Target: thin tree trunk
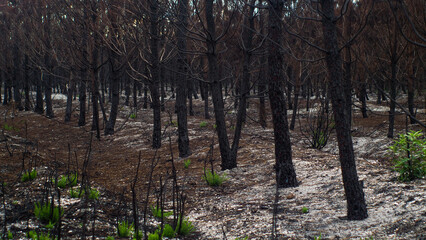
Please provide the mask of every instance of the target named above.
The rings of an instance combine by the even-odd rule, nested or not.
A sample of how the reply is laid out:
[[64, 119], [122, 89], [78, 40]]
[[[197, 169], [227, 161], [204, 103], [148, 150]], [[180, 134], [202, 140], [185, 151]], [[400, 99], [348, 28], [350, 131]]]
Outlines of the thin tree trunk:
[[[25, 98], [25, 102], [24, 106], [25, 111], [29, 111], [31, 110], [30, 93], [30, 80], [29, 73], [30, 69], [29, 64], [29, 60], [28, 55], [25, 55], [24, 60], [24, 84]], [[0, 84], [1, 86], [1, 82]], [[0, 100], [1, 102], [1, 98]]]
[[22, 80], [20, 72], [21, 70], [21, 65], [19, 55], [18, 47], [19, 46], [15, 45], [13, 53], [14, 53], [14, 67], [13, 65], [14, 71], [12, 84], [13, 86], [13, 92], [15, 104], [16, 109], [20, 111], [21, 111], [25, 108], [22, 107], [21, 97], [21, 93], [20, 91]]
[[153, 118], [154, 124], [152, 142], [152, 146], [155, 150], [161, 147], [161, 109], [159, 89], [160, 80], [159, 71], [158, 39], [159, 39], [158, 28], [158, 0], [151, 0], [150, 3], [150, 26], [151, 40], [150, 44], [151, 50], [151, 75], [150, 88], [152, 101], [153, 113], [154, 117]]
[[34, 112], [39, 114], [43, 114], [44, 110], [44, 106], [42, 92], [42, 72], [39, 70], [34, 70], [35, 77], [36, 81], [36, 103], [34, 108]]
[[86, 123], [86, 85], [87, 73], [87, 69], [82, 69], [81, 72], [81, 79], [79, 89], [79, 100], [80, 108], [79, 117], [78, 126], [84, 126]]
[[68, 86], [67, 96], [66, 111], [65, 113], [64, 122], [68, 122], [71, 120], [72, 108], [73, 95], [75, 90], [75, 81], [73, 78], [73, 70], [70, 71], [70, 76]]

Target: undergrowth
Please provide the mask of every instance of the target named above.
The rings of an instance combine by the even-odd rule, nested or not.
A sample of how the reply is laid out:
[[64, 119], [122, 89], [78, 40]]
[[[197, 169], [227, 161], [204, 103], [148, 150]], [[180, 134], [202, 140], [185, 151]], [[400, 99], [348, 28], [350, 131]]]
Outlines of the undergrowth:
[[216, 173], [209, 170], [203, 169], [204, 170], [204, 174], [202, 177], [207, 183], [208, 185], [213, 186], [219, 186], [228, 179], [225, 173], [221, 174]]

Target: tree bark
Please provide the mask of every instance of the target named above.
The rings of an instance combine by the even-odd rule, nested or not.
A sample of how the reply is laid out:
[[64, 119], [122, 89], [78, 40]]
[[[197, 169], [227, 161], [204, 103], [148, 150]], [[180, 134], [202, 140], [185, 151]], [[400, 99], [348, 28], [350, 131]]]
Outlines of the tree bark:
[[73, 74], [74, 74], [73, 70], [70, 70], [70, 75], [68, 84], [67, 97], [66, 109], [65, 113], [64, 122], [70, 122], [71, 118], [72, 110], [72, 106], [73, 96], [75, 89], [75, 82], [73, 78]]
[[337, 136], [339, 151], [339, 156], [342, 172], [343, 181], [347, 203], [347, 218], [350, 220], [361, 220], [368, 217], [362, 186], [358, 180], [353, 147], [349, 114], [346, 102], [343, 79], [342, 60], [339, 50], [337, 36], [337, 29], [335, 21], [336, 17], [334, 14], [334, 0], [321, 0], [323, 33], [323, 39], [325, 47], [327, 51], [326, 56], [326, 61], [329, 77], [331, 98], [335, 121], [335, 125]]
[[152, 105], [154, 118], [153, 117], [154, 124], [152, 142], [152, 146], [155, 150], [161, 147], [161, 108], [159, 92], [159, 62], [158, 43], [159, 39], [158, 28], [158, 2], [159, 1], [155, 0], [150, 1], [150, 28], [151, 38], [150, 42], [151, 52], [151, 70], [150, 68], [151, 73], [150, 88], [152, 101]]
[[178, 53], [177, 66], [176, 93], [176, 104], [178, 127], [178, 141], [179, 157], [186, 157], [190, 155], [189, 140], [187, 122], [187, 106], [186, 102], [187, 96], [187, 85], [186, 50], [186, 33], [188, 13], [188, 0], [179, 0], [178, 7], [177, 40]]
[[269, 97], [273, 120], [275, 147], [275, 155], [276, 161], [275, 166], [277, 187], [281, 188], [298, 186], [296, 175], [292, 160], [292, 152], [287, 117], [287, 108], [284, 95], [283, 84], [285, 81], [283, 71], [283, 55], [280, 48], [283, 37], [283, 31], [281, 25], [281, 21], [283, 14], [283, 10], [284, 0], [270, 0], [269, 3], [268, 35], [272, 41], [268, 41], [268, 62], [269, 66], [268, 70], [269, 88]]
[[[34, 70], [34, 73], [36, 81], [36, 101], [34, 109], [34, 112], [39, 114], [43, 114], [44, 110], [44, 106], [42, 92], [42, 72], [39, 70]], [[5, 90], [6, 92], [6, 89]]]

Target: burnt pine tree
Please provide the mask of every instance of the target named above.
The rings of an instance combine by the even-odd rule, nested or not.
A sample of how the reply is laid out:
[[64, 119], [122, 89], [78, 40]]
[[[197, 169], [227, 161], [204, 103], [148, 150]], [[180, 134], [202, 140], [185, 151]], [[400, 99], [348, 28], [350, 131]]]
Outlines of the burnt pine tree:
[[149, 83], [149, 87], [151, 92], [153, 113], [154, 117], [153, 121], [154, 121], [153, 135], [152, 146], [155, 150], [161, 147], [161, 106], [159, 93], [160, 75], [159, 68], [160, 68], [158, 47], [159, 41], [159, 35], [158, 24], [159, 18], [158, 13], [159, 11], [158, 0], [149, 0], [150, 10], [150, 47], [151, 51], [150, 60], [150, 74], [151, 78]]
[[179, 53], [178, 52], [177, 67], [178, 69], [176, 83], [177, 87], [176, 100], [176, 105], [178, 125], [178, 139], [179, 157], [186, 157], [190, 155], [189, 142], [187, 122], [187, 105], [186, 101], [188, 92], [187, 89], [187, 75], [186, 50], [186, 35], [188, 12], [188, 0], [178, 0], [178, 7], [177, 38], [177, 45]]
[[268, 33], [270, 40], [267, 47], [268, 53], [268, 60], [269, 66], [268, 71], [269, 97], [273, 120], [275, 147], [275, 155], [276, 161], [275, 166], [277, 186], [281, 188], [286, 187], [294, 187], [298, 185], [295, 171], [292, 160], [292, 152], [287, 117], [287, 109], [282, 84], [284, 83], [283, 62], [283, 55], [280, 48], [283, 36], [283, 33], [281, 20], [283, 16], [283, 10], [284, 0], [268, 0], [269, 7], [268, 28]]
[[[217, 43], [222, 36], [226, 33], [224, 31], [218, 38], [216, 35], [216, 31], [215, 20], [213, 16], [213, 0], [205, 0], [205, 15], [207, 28], [207, 32], [205, 42], [207, 46], [208, 74], [208, 80], [211, 86], [213, 106], [214, 106], [215, 121], [218, 138], [221, 157], [221, 166], [222, 170], [235, 168], [237, 164], [236, 158], [240, 139], [243, 121], [245, 117], [245, 112], [246, 100], [248, 92], [248, 84], [244, 83], [241, 83], [242, 86], [247, 86], [247, 89], [243, 89], [240, 97], [239, 106], [237, 114], [237, 119], [232, 146], [230, 146], [226, 126], [224, 110], [224, 104], [222, 92], [222, 85], [220, 80], [217, 53]], [[251, 46], [251, 39], [247, 39], [243, 42], [248, 46]], [[250, 56], [246, 56], [245, 62], [249, 64], [250, 60]], [[245, 33], [243, 37], [247, 38], [251, 38], [252, 35]], [[253, 9], [249, 8], [248, 14], [253, 14]], [[245, 80], [243, 77], [242, 81], [249, 79], [250, 75], [246, 75]], [[205, 99], [208, 99], [207, 90], [204, 94]], [[229, 21], [233, 21], [231, 16]]]
[[343, 181], [347, 203], [347, 218], [350, 220], [361, 220], [368, 217], [367, 209], [363, 190], [358, 178], [354, 155], [354, 152], [351, 133], [350, 114], [346, 106], [346, 102], [343, 79], [342, 59], [338, 43], [336, 22], [337, 18], [334, 13], [335, 9], [335, 0], [320, 0], [322, 11], [323, 39], [326, 52], [325, 58], [330, 82], [330, 92], [335, 122], [339, 151], [339, 158], [341, 166]]

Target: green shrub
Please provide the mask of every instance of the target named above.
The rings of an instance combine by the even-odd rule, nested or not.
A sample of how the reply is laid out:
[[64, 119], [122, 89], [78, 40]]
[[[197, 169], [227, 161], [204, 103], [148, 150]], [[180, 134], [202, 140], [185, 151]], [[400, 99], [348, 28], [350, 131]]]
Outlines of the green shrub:
[[401, 181], [409, 181], [422, 178], [426, 175], [426, 140], [423, 136], [422, 131], [411, 131], [406, 134], [399, 134], [398, 138], [393, 145], [389, 147], [390, 151], [393, 153], [394, 159], [394, 170], [399, 173], [398, 179]]
[[85, 192], [85, 190], [80, 188], [81, 189], [77, 189], [71, 188], [70, 189], [69, 193], [71, 198], [79, 198], [83, 196], [84, 196]]
[[165, 224], [163, 230], [162, 237], [173, 238], [175, 236], [175, 232], [171, 225], [167, 224]]
[[222, 185], [222, 183], [228, 179], [226, 176], [226, 174], [224, 173], [220, 175], [215, 172], [213, 172], [213, 173], [209, 170], [202, 169], [204, 170], [204, 174], [202, 178], [206, 181], [208, 185], [213, 186], [218, 186]]
[[22, 173], [21, 181], [24, 182], [30, 181], [34, 180], [37, 176], [37, 172], [36, 169], [31, 170], [33, 171], [24, 171], [23, 175]]
[[309, 208], [307, 207], [302, 207], [302, 213], [308, 213], [309, 212]]
[[136, 231], [134, 231], [133, 236], [133, 240], [139, 240], [143, 239], [143, 232], [144, 231], [140, 230], [136, 233]]
[[190, 159], [186, 159], [184, 162], [184, 168], [187, 169], [188, 169], [191, 163], [191, 160]]
[[207, 127], [207, 122], [203, 121], [201, 123], [200, 121], [200, 126], [201, 128], [206, 127]]
[[118, 230], [118, 236], [123, 238], [127, 238], [131, 236], [131, 232], [133, 231], [133, 224], [129, 225], [127, 221], [121, 221], [118, 225], [117, 232]]
[[234, 239], [237, 240], [248, 240], [248, 236], [247, 236], [243, 238], [238, 238], [240, 237]]
[[160, 240], [160, 237], [157, 231], [154, 233], [150, 233], [148, 236], [148, 240]]
[[35, 203], [34, 212], [35, 215], [42, 223], [47, 224], [56, 224], [59, 220], [60, 218], [63, 214], [63, 210], [58, 207], [54, 206], [52, 207], [50, 203], [48, 203], [41, 205], [41, 203]]
[[106, 240], [114, 240], [116, 239], [112, 236], [107, 236]]
[[178, 122], [174, 120], [172, 120], [171, 123], [174, 127], [178, 127]]
[[19, 132], [19, 128], [13, 126], [7, 125], [9, 124], [4, 124], [3, 127], [4, 130], [10, 131], [14, 131]]
[[[85, 190], [80, 188], [81, 189], [77, 189], [71, 188], [69, 192], [71, 198], [79, 198], [85, 195]], [[95, 188], [90, 188], [89, 193], [89, 199], [94, 200], [95, 200], [99, 199], [99, 195], [100, 195], [99, 191]]]
[[136, 114], [135, 113], [131, 113], [130, 116], [131, 119], [135, 119], [136, 118]]
[[51, 240], [54, 238], [51, 238], [49, 233], [42, 233], [44, 232], [37, 233], [36, 231], [32, 230], [31, 231], [27, 233], [27, 237], [30, 239], [35, 240]]
[[77, 185], [77, 174], [69, 174], [68, 176], [66, 175], [60, 176], [57, 182], [57, 186], [60, 188], [73, 187]]
[[190, 221], [183, 219], [182, 222], [182, 226], [180, 226], [181, 222], [181, 217], [179, 216], [177, 224], [175, 231], [178, 234], [182, 236], [186, 236], [187, 235], [193, 231], [194, 231], [194, 227]]
[[89, 194], [89, 199], [94, 200], [95, 200], [99, 199], [99, 195], [100, 195], [99, 191], [95, 188], [91, 188]]
[[[155, 206], [151, 206], [151, 211], [153, 216], [159, 218], [161, 218], [161, 211], [162, 209], [159, 207]], [[169, 211], [169, 212], [163, 210], [163, 214], [164, 217], [168, 217], [172, 215], [173, 215], [173, 211]]]
[[317, 238], [315, 235], [314, 240], [321, 240], [322, 236], [321, 238], [321, 233]]
[[13, 235], [11, 231], [9, 230], [8, 229], [7, 235], [7, 239], [13, 239]]

